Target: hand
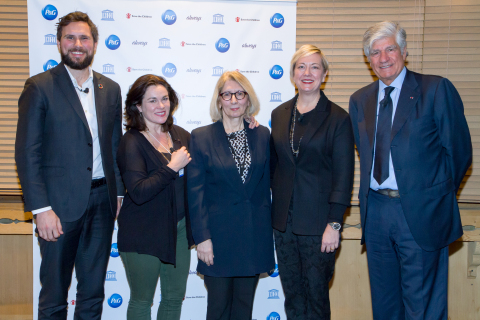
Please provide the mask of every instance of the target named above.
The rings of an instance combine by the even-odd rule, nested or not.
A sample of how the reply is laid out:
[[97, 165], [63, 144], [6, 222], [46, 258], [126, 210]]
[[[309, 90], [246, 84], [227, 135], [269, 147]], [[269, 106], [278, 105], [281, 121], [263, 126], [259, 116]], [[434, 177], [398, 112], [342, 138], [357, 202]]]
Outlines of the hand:
[[123, 197], [117, 197], [117, 204], [116, 217], [117, 219], [119, 214], [123, 201]]
[[36, 221], [38, 233], [41, 238], [47, 241], [51, 241], [56, 242], [57, 240], [63, 233], [61, 222], [57, 215], [55, 214], [53, 210], [47, 210], [47, 211], [36, 214]]
[[210, 266], [214, 264], [213, 260], [214, 256], [213, 251], [213, 245], [211, 239], [208, 239], [197, 245], [197, 255], [198, 259], [202, 261], [208, 265], [206, 266]]
[[332, 253], [338, 248], [339, 244], [339, 231], [334, 230], [331, 226], [327, 224], [327, 225], [322, 238], [322, 243], [321, 252]]
[[252, 129], [253, 129], [259, 126], [258, 120], [257, 122], [255, 118], [253, 115], [251, 116], [250, 117], [245, 115], [244, 118], [247, 123], [249, 123], [249, 128]]
[[190, 154], [187, 150], [185, 146], [183, 146], [178, 150], [172, 153], [170, 162], [168, 165], [171, 169], [177, 172], [181, 169], [185, 167], [191, 160]]

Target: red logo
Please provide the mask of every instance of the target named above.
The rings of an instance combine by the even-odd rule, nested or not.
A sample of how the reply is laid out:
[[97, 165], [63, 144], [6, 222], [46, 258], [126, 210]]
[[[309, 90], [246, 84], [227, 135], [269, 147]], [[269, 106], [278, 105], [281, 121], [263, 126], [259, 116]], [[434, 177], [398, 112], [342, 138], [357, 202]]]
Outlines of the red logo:
[[238, 18], [237, 16], [235, 19], [236, 22], [239, 22], [240, 20], [239, 16]]
[[185, 94], [181, 94], [183, 100], [185, 98]]
[[76, 301], [75, 300], [71, 300], [70, 304], [71, 302], [71, 305], [75, 305]]
[[128, 13], [126, 15], [127, 19], [130, 19], [131, 15], [132, 14]]
[[131, 72], [132, 67], [131, 69], [131, 67], [127, 67], [127, 72]]
[[182, 48], [183, 47], [185, 46], [185, 42], [183, 40], [181, 43]]

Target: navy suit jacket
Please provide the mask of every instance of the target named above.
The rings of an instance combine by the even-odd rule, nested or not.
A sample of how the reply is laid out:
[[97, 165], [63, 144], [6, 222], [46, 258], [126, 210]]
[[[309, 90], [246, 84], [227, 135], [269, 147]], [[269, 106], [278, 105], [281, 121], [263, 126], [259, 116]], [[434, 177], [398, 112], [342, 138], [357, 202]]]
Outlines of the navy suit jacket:
[[[472, 161], [472, 145], [468, 127], [464, 114], [463, 103], [456, 89], [449, 80], [438, 76], [424, 75], [407, 70], [392, 125], [391, 140], [391, 154], [402, 207], [411, 232], [417, 244], [425, 250], [432, 251], [446, 246], [460, 237], [463, 233], [456, 196], [461, 182]], [[376, 116], [379, 82], [377, 81], [353, 93], [350, 99], [349, 109], [353, 127], [357, 149], [360, 156], [360, 188], [359, 193], [362, 231], [362, 244], [364, 240], [364, 228], [367, 215], [367, 206], [373, 157], [376, 121]]]
[[260, 126], [252, 130], [245, 124], [251, 159], [251, 164], [246, 182], [243, 183], [233, 158], [222, 122], [218, 121], [210, 125], [193, 130], [189, 149], [192, 159], [188, 166], [188, 176], [187, 181], [189, 209], [193, 236], [196, 245], [210, 238], [213, 245], [214, 263], [211, 267], [199, 260], [197, 269], [201, 274], [218, 277], [251, 276], [272, 270], [274, 266], [273, 231], [271, 224], [271, 207], [269, 165], [269, 131], [266, 127]]
[[[91, 188], [93, 159], [92, 138], [85, 113], [64, 64], [60, 62], [58, 66], [28, 79], [18, 102], [19, 114], [15, 147], [15, 160], [25, 202], [25, 212], [50, 206], [62, 222], [71, 222], [81, 218], [87, 207]], [[112, 216], [116, 215], [117, 197], [124, 195], [124, 187], [116, 162], [116, 154], [122, 133], [122, 104], [119, 84], [93, 71], [94, 93], [100, 146], [103, 168], [108, 187]]]

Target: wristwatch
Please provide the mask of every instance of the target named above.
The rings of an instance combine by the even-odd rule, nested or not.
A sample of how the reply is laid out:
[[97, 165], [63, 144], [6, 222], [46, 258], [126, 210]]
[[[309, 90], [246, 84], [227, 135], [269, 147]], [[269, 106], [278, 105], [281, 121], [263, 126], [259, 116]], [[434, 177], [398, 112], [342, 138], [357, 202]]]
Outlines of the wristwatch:
[[341, 224], [336, 222], [329, 222], [331, 223], [327, 223], [334, 229], [332, 230], [339, 231], [341, 228]]

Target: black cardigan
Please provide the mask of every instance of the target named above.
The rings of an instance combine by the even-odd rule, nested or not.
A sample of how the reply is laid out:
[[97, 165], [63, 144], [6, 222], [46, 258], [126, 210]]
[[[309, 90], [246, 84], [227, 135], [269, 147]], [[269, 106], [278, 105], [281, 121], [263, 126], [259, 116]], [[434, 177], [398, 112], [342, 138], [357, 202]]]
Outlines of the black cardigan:
[[[167, 161], [149, 142], [137, 129], [130, 129], [122, 138], [117, 154], [117, 160], [121, 175], [127, 190], [118, 219], [119, 230], [117, 239], [119, 251], [128, 252], [134, 252], [156, 256], [163, 262], [175, 264], [175, 260], [177, 229], [174, 179], [178, 176], [174, 171], [167, 166]], [[170, 132], [173, 140], [179, 140], [182, 146], [188, 147], [190, 136], [188, 132], [178, 126], [174, 126]], [[185, 215], [187, 230], [188, 247], [194, 244], [191, 232], [188, 208], [187, 194], [185, 189]], [[185, 170], [185, 179], [187, 176], [187, 170]]]

